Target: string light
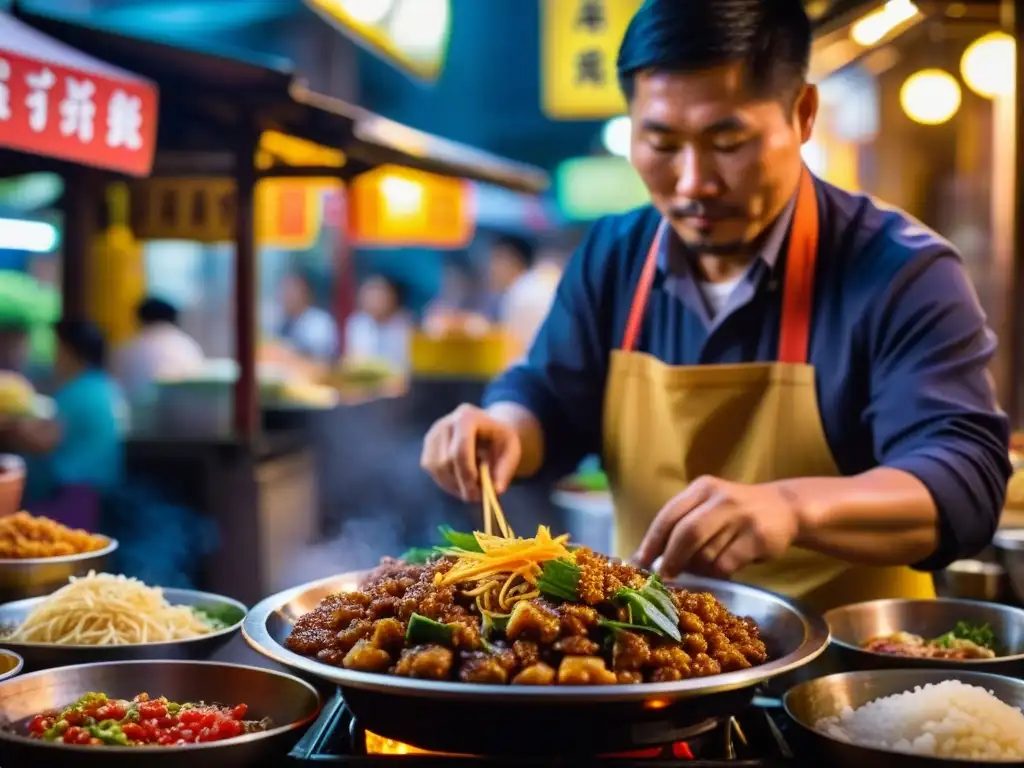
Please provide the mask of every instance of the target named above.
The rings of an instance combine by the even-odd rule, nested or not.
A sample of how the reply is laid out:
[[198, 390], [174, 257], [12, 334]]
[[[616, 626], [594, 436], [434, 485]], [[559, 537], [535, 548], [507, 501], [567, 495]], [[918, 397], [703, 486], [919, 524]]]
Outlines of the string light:
[[914, 121], [926, 125], [939, 125], [951, 119], [959, 109], [962, 99], [961, 89], [956, 79], [947, 72], [939, 69], [925, 69], [912, 74], [904, 83], [900, 92], [900, 102], [906, 114]]

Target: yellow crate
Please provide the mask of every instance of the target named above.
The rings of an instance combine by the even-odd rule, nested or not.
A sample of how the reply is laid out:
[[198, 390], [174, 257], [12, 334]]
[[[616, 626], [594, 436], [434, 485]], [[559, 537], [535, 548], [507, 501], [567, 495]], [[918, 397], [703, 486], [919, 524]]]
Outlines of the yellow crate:
[[411, 367], [413, 375], [425, 377], [458, 377], [480, 379], [490, 379], [505, 370], [519, 355], [518, 346], [512, 337], [500, 331], [492, 331], [479, 336], [472, 336], [462, 333], [450, 333], [439, 336], [418, 332], [413, 336], [410, 349]]

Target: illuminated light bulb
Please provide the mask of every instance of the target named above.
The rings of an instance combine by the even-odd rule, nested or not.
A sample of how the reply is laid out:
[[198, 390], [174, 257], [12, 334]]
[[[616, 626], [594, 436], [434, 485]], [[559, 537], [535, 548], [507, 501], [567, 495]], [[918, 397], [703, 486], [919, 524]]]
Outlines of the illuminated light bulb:
[[602, 130], [602, 142], [606, 150], [613, 155], [626, 158], [630, 157], [631, 137], [631, 120], [625, 116], [618, 116], [606, 122]]
[[342, 10], [356, 22], [368, 25], [378, 25], [384, 20], [394, 7], [394, 0], [336, 0]]
[[1014, 37], [1003, 32], [994, 32], [985, 35], [972, 43], [965, 51], [961, 60], [961, 74], [966, 84], [977, 94], [987, 98], [1012, 95], [1015, 87], [1016, 47]]
[[855, 23], [851, 29], [851, 38], [861, 46], [868, 47], [875, 45], [883, 39], [894, 29], [900, 25], [914, 18], [919, 12], [917, 6], [910, 0], [889, 0], [884, 7], [866, 16]]
[[388, 207], [390, 213], [397, 216], [407, 216], [414, 215], [421, 209], [423, 202], [423, 187], [414, 181], [395, 176], [387, 176], [380, 181], [380, 188]]
[[956, 79], [947, 72], [939, 69], [927, 69], [916, 72], [905, 81], [900, 91], [900, 102], [906, 114], [914, 121], [926, 125], [939, 125], [951, 119], [959, 109], [962, 99], [961, 89]]
[[406, 54], [415, 55], [433, 55], [443, 44], [448, 34], [450, 14], [449, 0], [404, 0], [395, 9], [390, 19], [389, 28], [391, 39], [396, 46]]
[[0, 250], [14, 250], [35, 253], [49, 253], [57, 246], [59, 238], [58, 232], [53, 225], [43, 222], [14, 219], [0, 218]]

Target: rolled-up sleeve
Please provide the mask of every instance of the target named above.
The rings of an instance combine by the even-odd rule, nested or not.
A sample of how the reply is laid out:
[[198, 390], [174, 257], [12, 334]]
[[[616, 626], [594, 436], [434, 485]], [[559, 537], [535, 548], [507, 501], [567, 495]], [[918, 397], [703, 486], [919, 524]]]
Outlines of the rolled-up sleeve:
[[958, 558], [974, 556], [989, 544], [998, 526], [1011, 469], [1008, 455], [1010, 423], [997, 404], [988, 368], [997, 344], [959, 259], [948, 253], [916, 260], [904, 267], [870, 318], [870, 406], [866, 415], [873, 433], [876, 455], [881, 465], [902, 470], [918, 478], [930, 491], [939, 514], [939, 546], [932, 556], [913, 567], [922, 570], [939, 570]]
[[610, 239], [606, 222], [598, 222], [569, 262], [559, 284], [552, 306], [536, 337], [524, 362], [509, 369], [491, 384], [484, 396], [484, 406], [507, 401], [523, 406], [536, 416], [543, 428], [545, 447], [543, 474], [560, 474], [572, 471], [584, 456], [601, 450], [601, 419], [609, 349], [608, 312], [605, 305], [608, 268], [614, 246]]

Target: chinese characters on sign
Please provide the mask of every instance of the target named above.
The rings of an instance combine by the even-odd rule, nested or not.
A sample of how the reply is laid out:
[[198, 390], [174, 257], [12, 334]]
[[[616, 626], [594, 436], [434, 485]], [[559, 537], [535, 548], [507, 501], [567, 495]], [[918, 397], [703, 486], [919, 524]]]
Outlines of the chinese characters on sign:
[[626, 109], [615, 71], [618, 48], [630, 20], [641, 4], [641, 0], [542, 0], [541, 30], [542, 38], [542, 109], [551, 119], [574, 120], [602, 119], [620, 114]]
[[143, 81], [123, 80], [68, 68], [49, 62], [38, 62], [0, 49], [0, 147], [81, 163], [136, 176], [146, 176], [151, 169], [156, 139], [157, 101], [156, 88]]

